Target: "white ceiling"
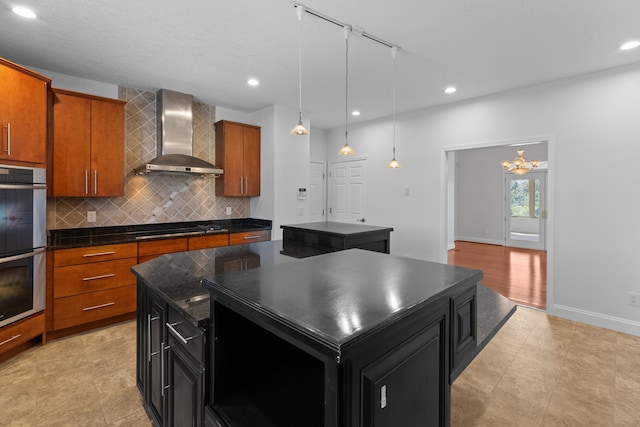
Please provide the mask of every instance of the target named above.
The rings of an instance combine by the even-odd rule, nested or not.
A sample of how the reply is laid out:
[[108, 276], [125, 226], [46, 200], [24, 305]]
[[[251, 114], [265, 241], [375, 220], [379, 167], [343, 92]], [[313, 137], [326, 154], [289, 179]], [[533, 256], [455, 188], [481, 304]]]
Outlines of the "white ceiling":
[[[298, 109], [298, 21], [291, 0], [117, 0], [97, 1], [63, 0], [0, 0], [0, 55], [15, 62], [93, 80], [153, 91], [164, 88], [190, 93], [202, 102], [252, 112], [272, 104]], [[640, 63], [640, 49], [621, 51], [617, 48], [625, 41], [640, 38], [640, 0], [304, 0], [299, 3], [345, 23], [361, 27], [368, 33], [400, 46], [397, 62], [397, 112], [409, 111], [633, 63]], [[311, 119], [313, 127], [330, 128], [345, 125], [345, 40], [342, 28], [307, 14], [302, 22], [303, 48], [303, 116]], [[391, 115], [393, 63], [390, 48], [353, 34], [349, 48], [349, 107], [363, 111], [359, 118], [349, 117], [349, 124]], [[17, 4], [32, 8], [39, 17], [29, 21], [10, 12]], [[260, 79], [259, 87], [249, 87], [246, 82], [250, 76]], [[451, 84], [459, 91], [449, 96], [442, 91]]]

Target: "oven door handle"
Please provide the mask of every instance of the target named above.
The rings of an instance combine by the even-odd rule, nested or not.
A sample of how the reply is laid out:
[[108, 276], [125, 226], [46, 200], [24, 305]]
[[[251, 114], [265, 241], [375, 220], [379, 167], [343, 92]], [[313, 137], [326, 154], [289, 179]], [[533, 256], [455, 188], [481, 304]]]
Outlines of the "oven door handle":
[[7, 257], [4, 257], [0, 258], [0, 264], [3, 263], [10, 262], [35, 256], [35, 255], [42, 254], [46, 252], [46, 248], [40, 248], [30, 252], [26, 253]]
[[29, 189], [36, 190], [46, 190], [47, 186], [45, 185], [33, 184], [0, 184], [0, 189], [13, 190]]

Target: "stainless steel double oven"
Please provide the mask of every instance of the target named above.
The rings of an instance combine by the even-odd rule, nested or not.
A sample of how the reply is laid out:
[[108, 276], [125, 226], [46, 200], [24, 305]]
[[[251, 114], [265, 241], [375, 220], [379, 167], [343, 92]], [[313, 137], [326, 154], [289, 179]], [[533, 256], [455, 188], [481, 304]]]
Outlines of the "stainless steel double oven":
[[0, 165], [0, 327], [1, 327], [45, 309], [46, 267], [46, 169]]

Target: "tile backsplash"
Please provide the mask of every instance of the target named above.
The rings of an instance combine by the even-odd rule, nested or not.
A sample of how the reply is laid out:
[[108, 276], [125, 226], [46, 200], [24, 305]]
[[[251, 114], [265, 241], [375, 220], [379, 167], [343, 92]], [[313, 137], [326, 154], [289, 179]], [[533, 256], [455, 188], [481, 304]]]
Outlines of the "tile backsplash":
[[[190, 221], [247, 217], [249, 213], [249, 198], [215, 196], [215, 178], [179, 174], [152, 174], [140, 176], [134, 174], [132, 169], [156, 157], [156, 94], [123, 87], [119, 90], [119, 98], [127, 101], [125, 108], [125, 186], [124, 197], [85, 198], [49, 198], [47, 202], [47, 229], [54, 229]], [[194, 143], [193, 155], [215, 164], [215, 107], [194, 101], [193, 108]], [[96, 211], [96, 223], [87, 222], [87, 211]], [[232, 215], [226, 216], [225, 207], [232, 207]]]

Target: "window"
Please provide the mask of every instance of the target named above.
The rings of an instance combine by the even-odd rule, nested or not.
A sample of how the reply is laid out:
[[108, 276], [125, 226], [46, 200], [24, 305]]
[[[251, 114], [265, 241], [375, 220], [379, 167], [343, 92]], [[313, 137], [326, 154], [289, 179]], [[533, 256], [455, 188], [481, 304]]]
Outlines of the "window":
[[511, 217], [523, 217], [540, 218], [540, 179], [513, 179], [511, 182], [510, 194], [511, 200]]

